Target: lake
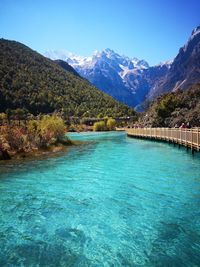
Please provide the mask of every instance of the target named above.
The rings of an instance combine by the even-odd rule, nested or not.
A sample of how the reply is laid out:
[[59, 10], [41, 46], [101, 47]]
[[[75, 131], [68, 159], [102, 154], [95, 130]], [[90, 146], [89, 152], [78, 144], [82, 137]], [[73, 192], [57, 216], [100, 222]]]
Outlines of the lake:
[[70, 134], [72, 139], [86, 141], [84, 145], [76, 146], [53, 157], [15, 161], [0, 163], [0, 266], [104, 266], [148, 266], [173, 267], [200, 266], [200, 158], [197, 154], [193, 156], [185, 150], [163, 143], [129, 138], [122, 132], [109, 132], [105, 133], [94, 133]]

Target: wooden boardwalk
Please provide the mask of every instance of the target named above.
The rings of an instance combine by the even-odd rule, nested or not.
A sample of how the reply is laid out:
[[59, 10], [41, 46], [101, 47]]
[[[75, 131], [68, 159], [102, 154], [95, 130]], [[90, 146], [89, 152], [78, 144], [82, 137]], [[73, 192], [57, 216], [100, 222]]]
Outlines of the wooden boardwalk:
[[141, 138], [157, 140], [162, 140], [171, 143], [177, 144], [180, 146], [184, 146], [188, 149], [191, 149], [192, 153], [194, 150], [199, 151], [200, 151], [200, 128], [194, 128], [190, 129], [182, 128], [130, 128], [126, 128], [127, 135], [130, 137]]

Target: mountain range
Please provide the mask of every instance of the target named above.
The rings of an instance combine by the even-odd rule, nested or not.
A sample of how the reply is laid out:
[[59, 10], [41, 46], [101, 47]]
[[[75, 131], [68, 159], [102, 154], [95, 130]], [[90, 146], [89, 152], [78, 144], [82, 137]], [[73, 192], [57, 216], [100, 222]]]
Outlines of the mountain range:
[[94, 85], [101, 90], [119, 101], [124, 103], [141, 111], [142, 104], [146, 101], [152, 100], [161, 94], [179, 89], [185, 90], [190, 86], [200, 81], [200, 26], [199, 26], [191, 32], [192, 33], [187, 42], [179, 51], [177, 55], [173, 60], [159, 64], [155, 66], [151, 66], [144, 60], [140, 60], [136, 58], [130, 58], [126, 56], [122, 56], [110, 49], [106, 49], [100, 52], [96, 51], [89, 57], [81, 57], [68, 52], [66, 50], [60, 51], [54, 51], [50, 50], [44, 53], [45, 56], [54, 60], [58, 60], [59, 59], [67, 62], [83, 77], [90, 81]]

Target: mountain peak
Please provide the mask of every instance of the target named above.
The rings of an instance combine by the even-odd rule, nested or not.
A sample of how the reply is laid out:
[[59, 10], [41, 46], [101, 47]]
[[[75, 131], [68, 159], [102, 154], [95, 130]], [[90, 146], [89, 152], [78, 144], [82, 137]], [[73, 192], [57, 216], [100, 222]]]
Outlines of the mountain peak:
[[[185, 52], [187, 51], [189, 46], [191, 46], [191, 43], [193, 44], [192, 46], [196, 46], [196, 42], [198, 42], [200, 41], [200, 26], [197, 26], [192, 32], [187, 42], [181, 49], [184, 53]], [[193, 42], [194, 40], [195, 42]]]
[[102, 51], [96, 50], [94, 51], [92, 55], [94, 59], [95, 58], [104, 58], [102, 57], [110, 58], [119, 57], [119, 55], [114, 51], [109, 48], [108, 48], [101, 50]]
[[107, 48], [103, 50], [107, 53], [112, 53], [116, 54], [112, 49], [108, 48]]
[[196, 35], [200, 33], [200, 25], [196, 27], [192, 32], [191, 37]]

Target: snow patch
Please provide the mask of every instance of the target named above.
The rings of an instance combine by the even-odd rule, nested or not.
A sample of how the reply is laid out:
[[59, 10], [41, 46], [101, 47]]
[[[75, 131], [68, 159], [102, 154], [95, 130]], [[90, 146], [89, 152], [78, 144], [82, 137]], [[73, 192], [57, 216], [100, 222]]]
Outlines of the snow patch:
[[122, 70], [123, 71], [121, 71], [118, 73], [121, 78], [124, 79], [124, 78], [127, 74], [128, 73], [130, 72], [130, 69], [127, 67], [121, 64], [119, 64], [119, 65]]
[[167, 61], [161, 62], [158, 64], [154, 66], [157, 67], [161, 67], [165, 66], [169, 69], [170, 69], [172, 64], [174, 60], [169, 60]]

